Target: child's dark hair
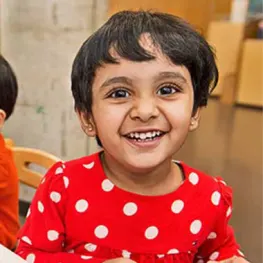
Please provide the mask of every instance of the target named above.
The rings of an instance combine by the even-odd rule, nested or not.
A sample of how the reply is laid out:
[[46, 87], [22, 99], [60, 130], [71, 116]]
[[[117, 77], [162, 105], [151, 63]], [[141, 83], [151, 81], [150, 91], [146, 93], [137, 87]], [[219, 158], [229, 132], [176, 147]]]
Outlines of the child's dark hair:
[[0, 109], [2, 109], [6, 114], [6, 120], [9, 118], [12, 113], [14, 109], [18, 93], [18, 86], [16, 77], [10, 65], [9, 64], [1, 54], [0, 56]]
[[112, 16], [105, 24], [86, 40], [80, 49], [74, 61], [72, 71], [72, 91], [75, 102], [75, 110], [87, 113], [91, 113], [92, 105], [92, 86], [96, 71], [99, 67], [106, 63], [118, 63], [117, 59], [111, 56], [110, 52], [112, 48], [123, 58], [133, 61], [148, 61], [156, 58], [144, 49], [139, 43], [141, 35], [145, 32], [149, 34], [154, 44], [176, 65], [184, 65], [190, 73], [194, 90], [194, 98], [193, 113], [198, 107], [206, 105], [209, 95], [216, 86], [218, 79], [218, 70], [215, 61], [215, 56], [212, 49], [203, 37], [187, 23], [178, 17], [168, 14], [156, 12], [144, 11], [122, 11]]

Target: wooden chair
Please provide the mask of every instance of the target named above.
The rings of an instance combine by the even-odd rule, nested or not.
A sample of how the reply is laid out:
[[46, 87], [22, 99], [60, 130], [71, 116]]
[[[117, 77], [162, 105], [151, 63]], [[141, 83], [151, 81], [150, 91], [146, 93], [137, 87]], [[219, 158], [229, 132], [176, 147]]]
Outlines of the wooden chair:
[[17, 169], [19, 179], [21, 183], [23, 183], [28, 186], [32, 187], [36, 189], [39, 185], [43, 176], [44, 175], [39, 172], [35, 171], [30, 168], [29, 165], [35, 165], [48, 169], [54, 164], [59, 161], [61, 161], [59, 158], [53, 155], [43, 151], [35, 149], [30, 148], [18, 147], [12, 147], [13, 155], [14, 155], [14, 159]]

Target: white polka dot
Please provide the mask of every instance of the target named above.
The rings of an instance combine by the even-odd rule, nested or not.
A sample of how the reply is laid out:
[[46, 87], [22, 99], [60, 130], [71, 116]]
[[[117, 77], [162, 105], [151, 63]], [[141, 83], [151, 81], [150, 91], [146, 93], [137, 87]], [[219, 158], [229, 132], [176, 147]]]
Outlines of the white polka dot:
[[114, 185], [112, 183], [109, 179], [105, 179], [102, 183], [102, 188], [105, 192], [109, 192], [113, 189]]
[[176, 214], [180, 213], [183, 209], [184, 207], [184, 202], [181, 200], [178, 200], [174, 201], [171, 207], [172, 212]]
[[83, 167], [87, 169], [92, 169], [93, 168], [95, 163], [93, 162], [92, 162], [88, 164], [84, 164]]
[[199, 181], [199, 177], [196, 173], [192, 172], [189, 176], [189, 181], [194, 185], [196, 185]]
[[157, 257], [160, 258], [164, 258], [165, 255], [163, 254], [158, 254]]
[[230, 206], [227, 211], [226, 216], [229, 217], [230, 216], [232, 212], [232, 208]]
[[59, 237], [59, 233], [57, 231], [53, 230], [49, 230], [47, 233], [48, 240], [50, 241], [54, 241], [58, 239]]
[[81, 258], [85, 260], [88, 260], [94, 258], [91, 256], [82, 255]]
[[81, 213], [85, 212], [88, 208], [88, 202], [86, 200], [82, 199], [78, 201], [77, 202], [75, 206], [75, 207], [77, 211], [77, 212]]
[[212, 203], [216, 206], [218, 206], [220, 201], [221, 195], [218, 191], [216, 191], [212, 194], [211, 199]]
[[38, 209], [40, 213], [43, 213], [44, 211], [44, 206], [42, 202], [40, 201], [38, 201]]
[[211, 232], [207, 238], [208, 239], [215, 239], [217, 236], [218, 235], [214, 232]]
[[34, 263], [36, 258], [36, 256], [35, 255], [31, 253], [32, 254], [30, 254], [26, 257], [26, 261], [29, 263]]
[[128, 216], [130, 216], [134, 215], [137, 211], [137, 209], [138, 209], [136, 204], [132, 202], [128, 202], [130, 203], [126, 203], [123, 209], [124, 214]]
[[58, 167], [55, 172], [56, 175], [61, 174], [63, 173], [63, 169], [60, 167]]
[[198, 234], [200, 231], [202, 227], [202, 224], [200, 220], [197, 220], [193, 221], [190, 227], [190, 230], [192, 234]]
[[209, 258], [211, 260], [216, 260], [219, 256], [219, 252], [215, 252], [211, 254]]
[[122, 253], [123, 258], [130, 258], [131, 257], [131, 253], [129, 251], [125, 250], [123, 250]]
[[150, 226], [152, 227], [148, 227], [145, 232], [145, 237], [150, 240], [151, 240], [157, 237], [157, 236], [159, 232], [158, 228], [154, 226]]
[[74, 254], [75, 253], [74, 249], [71, 249], [67, 251], [67, 253]]
[[30, 239], [26, 236], [23, 236], [21, 239], [26, 243], [30, 245], [32, 245], [32, 243]]
[[107, 227], [102, 225], [101, 225], [97, 227], [96, 227], [95, 231], [95, 235], [96, 237], [101, 239], [105, 238], [108, 234], [108, 232], [109, 232]]
[[168, 252], [168, 254], [178, 254], [180, 252], [176, 249], [170, 249]]
[[199, 263], [205, 263], [203, 259], [200, 259], [196, 262]]
[[243, 252], [239, 250], [238, 249], [238, 253], [242, 256], [244, 257], [245, 256]]
[[31, 213], [31, 209], [29, 208], [27, 212], [26, 218], [29, 217]]
[[60, 202], [61, 198], [61, 197], [60, 193], [53, 191], [52, 193], [51, 191], [50, 197], [52, 201], [56, 203]]
[[97, 246], [91, 243], [89, 243], [85, 245], [85, 249], [90, 252], [94, 252], [97, 248]]
[[64, 176], [63, 175], [63, 179], [65, 188], [68, 188], [69, 184], [69, 180], [68, 177]]
[[41, 181], [41, 185], [42, 184], [46, 181], [46, 177], [43, 177]]
[[227, 183], [225, 181], [221, 180], [219, 182], [225, 185], [227, 185]]
[[64, 163], [62, 163], [62, 168], [65, 169], [66, 167]]

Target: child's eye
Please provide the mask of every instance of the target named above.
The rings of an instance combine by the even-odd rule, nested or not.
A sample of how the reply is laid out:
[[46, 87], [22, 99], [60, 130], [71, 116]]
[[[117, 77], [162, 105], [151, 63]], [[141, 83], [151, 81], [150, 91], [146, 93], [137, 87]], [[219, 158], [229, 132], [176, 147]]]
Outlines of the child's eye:
[[109, 95], [110, 98], [126, 98], [130, 96], [128, 95], [130, 95], [128, 91], [121, 89], [117, 89], [119, 90], [116, 90]]
[[158, 95], [166, 96], [167, 95], [173, 94], [177, 92], [178, 92], [178, 88], [175, 87], [171, 85], [164, 85], [166, 86], [162, 86], [157, 92]]

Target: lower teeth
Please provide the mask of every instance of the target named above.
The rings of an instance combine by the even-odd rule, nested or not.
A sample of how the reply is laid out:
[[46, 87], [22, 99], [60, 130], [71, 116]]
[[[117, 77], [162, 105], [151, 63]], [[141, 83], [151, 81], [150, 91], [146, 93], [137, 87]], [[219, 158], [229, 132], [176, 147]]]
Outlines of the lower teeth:
[[134, 140], [140, 142], [152, 141], [153, 140], [156, 138], [161, 137], [161, 135], [158, 136], [157, 134], [155, 137], [147, 138], [146, 139], [134, 138], [128, 137], [129, 139]]
[[153, 138], [139, 139], [135, 138], [134, 140], [138, 141], [139, 142], [147, 141], [151, 141], [157, 137], [153, 137]]

